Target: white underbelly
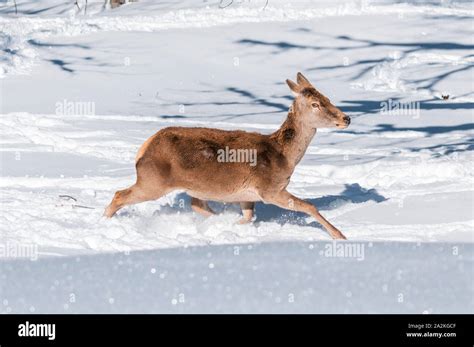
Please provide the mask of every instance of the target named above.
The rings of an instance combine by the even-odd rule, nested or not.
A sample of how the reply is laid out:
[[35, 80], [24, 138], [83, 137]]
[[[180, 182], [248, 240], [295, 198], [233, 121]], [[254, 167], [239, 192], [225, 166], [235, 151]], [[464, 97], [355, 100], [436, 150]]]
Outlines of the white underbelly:
[[203, 200], [210, 201], [208, 200], [223, 202], [247, 202], [245, 201], [252, 202], [261, 201], [260, 196], [255, 192], [251, 190], [245, 190], [240, 192], [236, 192], [231, 194], [222, 194], [207, 192], [198, 192], [189, 190], [185, 190], [187, 194], [198, 199]]

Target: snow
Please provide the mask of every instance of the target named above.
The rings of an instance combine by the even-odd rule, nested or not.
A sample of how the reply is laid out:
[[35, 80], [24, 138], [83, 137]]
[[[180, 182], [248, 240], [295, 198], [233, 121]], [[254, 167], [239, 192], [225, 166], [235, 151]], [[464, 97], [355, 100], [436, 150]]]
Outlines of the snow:
[[[0, 169], [0, 242], [15, 249], [31, 244], [40, 258], [33, 263], [8, 254], [0, 262], [1, 289], [11, 312], [26, 312], [30, 304], [36, 306], [36, 312], [61, 312], [64, 300], [38, 299], [36, 295], [48, 296], [56, 280], [90, 298], [69, 306], [69, 312], [176, 312], [421, 312], [472, 312], [473, 243], [473, 74], [472, 3], [461, 1], [393, 3], [389, 1], [268, 1], [237, 1], [223, 10], [217, 1], [156, 2], [143, 0], [112, 10], [103, 8], [103, 1], [89, 1], [86, 15], [69, 2], [48, 0], [18, 2], [18, 16], [11, 2], [0, 2]], [[105, 220], [101, 214], [116, 190], [129, 186], [135, 180], [134, 156], [144, 140], [161, 128], [172, 125], [202, 126], [272, 133], [282, 123], [292, 98], [284, 79], [293, 78], [301, 70], [330, 100], [353, 118], [347, 130], [320, 129], [292, 177], [289, 191], [315, 204], [349, 239], [348, 244], [375, 244], [373, 256], [353, 263], [347, 258], [327, 259], [304, 251], [310, 246], [322, 250], [330, 238], [312, 218], [258, 203], [254, 224], [236, 225], [240, 212], [236, 205], [210, 204], [219, 214], [205, 220], [191, 211], [188, 196], [178, 191], [159, 200], [124, 208], [115, 219]], [[118, 261], [130, 261], [133, 278], [113, 304], [91, 298], [94, 280], [112, 291], [125, 273], [115, 271]], [[147, 279], [155, 259], [162, 259], [176, 275], [171, 282], [162, 286], [154, 304], [133, 299], [138, 289], [150, 296], [156, 283]], [[208, 291], [196, 277], [187, 284], [187, 277], [198, 272], [207, 252], [216, 256]], [[400, 292], [411, 292], [411, 305], [397, 303], [398, 290], [369, 301], [384, 286], [400, 285]], [[207, 303], [205, 296], [215, 297], [219, 287], [231, 286], [233, 299]], [[189, 305], [170, 305], [175, 288], [185, 286]], [[254, 245], [248, 259], [228, 257], [229, 250]], [[274, 306], [275, 297], [263, 294], [267, 286], [273, 294], [279, 285], [281, 305]], [[434, 289], [444, 296], [456, 294], [465, 304], [439, 299]], [[259, 273], [247, 276], [254, 258], [258, 258]], [[298, 305], [287, 305], [289, 291], [297, 293]], [[455, 247], [462, 248], [462, 258], [445, 255]], [[231, 272], [249, 279], [249, 283], [233, 282]], [[285, 273], [299, 274], [300, 278], [285, 284]], [[370, 289], [357, 295], [357, 282], [363, 282]], [[411, 272], [408, 278], [397, 279], [398, 269]], [[328, 294], [328, 282], [339, 290], [337, 295]], [[442, 281], [434, 279], [438, 268], [443, 269]], [[38, 288], [34, 293], [26, 289], [29, 285]], [[61, 270], [64, 264], [75, 271]], [[101, 276], [111, 270], [111, 278]], [[353, 296], [341, 300], [348, 291]], [[155, 263], [156, 275], [162, 271]]]
[[473, 244], [466, 244], [457, 246], [437, 243], [366, 243], [350, 244], [353, 252], [341, 251], [331, 242], [301, 243], [285, 242], [248, 245], [194, 247], [125, 253], [103, 254], [94, 256], [86, 255], [62, 258], [48, 258], [41, 261], [20, 260], [13, 264], [6, 262], [0, 263], [0, 272], [5, 282], [0, 309], [0, 313], [154, 313], [356, 313], [472, 313], [474, 307], [472, 274]]

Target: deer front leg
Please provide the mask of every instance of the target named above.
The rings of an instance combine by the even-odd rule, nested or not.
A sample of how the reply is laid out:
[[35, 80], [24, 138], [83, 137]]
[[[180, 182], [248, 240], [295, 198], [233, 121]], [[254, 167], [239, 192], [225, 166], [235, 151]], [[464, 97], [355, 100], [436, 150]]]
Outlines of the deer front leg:
[[282, 208], [294, 211], [303, 212], [310, 215], [316, 219], [327, 231], [333, 239], [346, 239], [346, 237], [335, 227], [321, 215], [316, 207], [310, 203], [299, 198], [284, 190], [278, 193], [273, 196], [265, 196], [264, 201], [278, 206]]
[[243, 216], [243, 218], [238, 221], [238, 224], [245, 224], [250, 223], [253, 217], [254, 213], [254, 202], [241, 202], [240, 204]]
[[215, 212], [208, 206], [207, 202], [193, 197], [191, 199], [191, 206], [193, 210], [194, 211], [206, 217], [208, 217], [215, 214]]
[[137, 184], [135, 184], [129, 188], [122, 190], [116, 192], [111, 202], [107, 207], [104, 212], [104, 217], [111, 218], [118, 210], [127, 205], [137, 204], [138, 203], [157, 199], [164, 195], [165, 191], [161, 190], [149, 190], [145, 189]]

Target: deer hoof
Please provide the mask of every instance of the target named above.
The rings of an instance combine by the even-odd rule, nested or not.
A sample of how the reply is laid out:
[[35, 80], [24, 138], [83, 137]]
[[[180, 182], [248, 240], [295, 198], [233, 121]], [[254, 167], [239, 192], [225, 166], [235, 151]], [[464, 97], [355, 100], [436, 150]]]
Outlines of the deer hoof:
[[252, 223], [250, 222], [253, 220], [249, 219], [243, 218], [241, 219], [236, 223], [240, 225]]

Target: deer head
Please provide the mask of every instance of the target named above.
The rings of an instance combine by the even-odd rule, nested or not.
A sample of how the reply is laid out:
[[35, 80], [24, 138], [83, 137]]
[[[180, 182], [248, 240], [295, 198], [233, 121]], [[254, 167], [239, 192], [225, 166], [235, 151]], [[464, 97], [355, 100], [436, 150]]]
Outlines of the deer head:
[[328, 98], [315, 89], [313, 85], [298, 71], [297, 78], [297, 83], [287, 79], [286, 82], [295, 96], [295, 100], [293, 104], [294, 110], [297, 116], [300, 117], [303, 123], [314, 128], [328, 128], [335, 127], [343, 129], [348, 127], [350, 123], [350, 117], [346, 116], [342, 111], [332, 104]]

